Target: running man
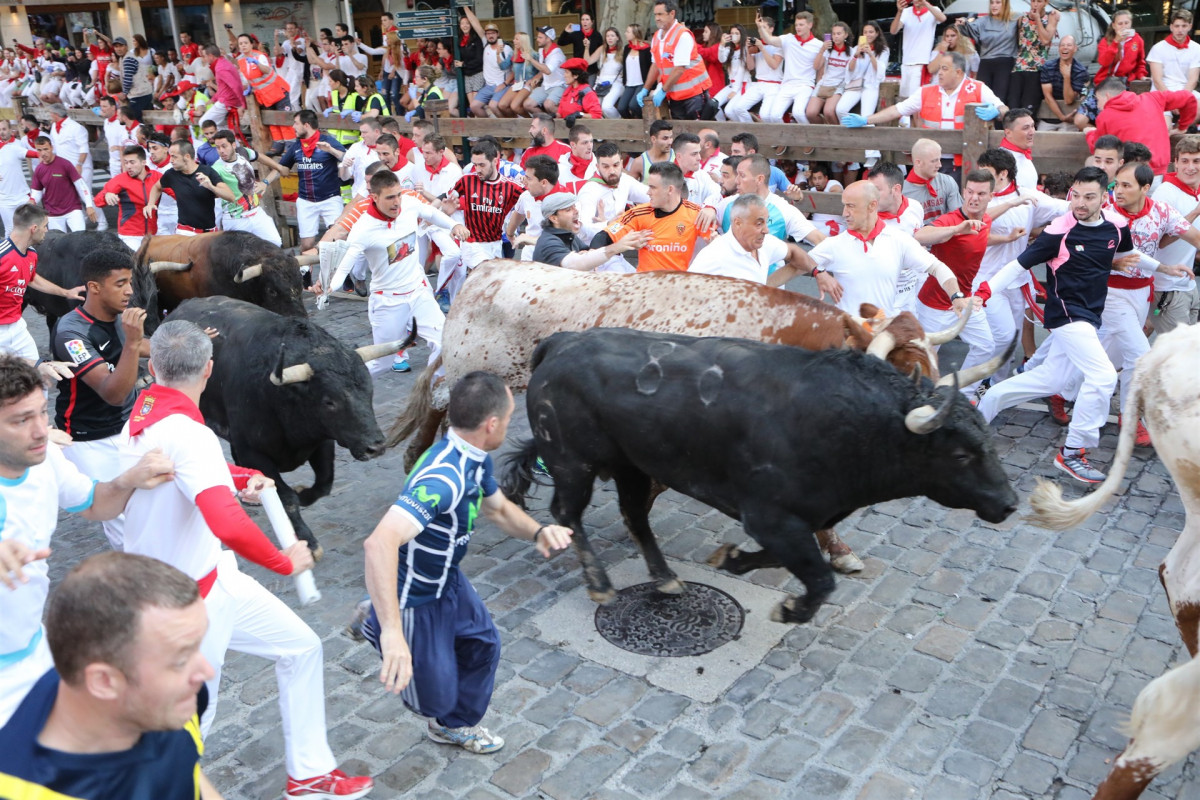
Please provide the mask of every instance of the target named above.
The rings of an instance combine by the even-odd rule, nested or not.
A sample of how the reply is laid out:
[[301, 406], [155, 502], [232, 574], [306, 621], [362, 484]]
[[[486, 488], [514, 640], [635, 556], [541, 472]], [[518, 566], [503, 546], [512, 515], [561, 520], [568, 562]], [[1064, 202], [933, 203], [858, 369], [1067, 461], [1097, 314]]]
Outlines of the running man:
[[500, 636], [482, 600], [459, 568], [480, 513], [513, 538], [531, 541], [544, 558], [570, 545], [571, 529], [556, 525], [541, 525], [497, 490], [490, 453], [503, 443], [515, 405], [510, 391], [499, 377], [485, 372], [472, 372], [451, 389], [448, 414], [448, 434], [424, 453], [412, 470], [399, 497], [364, 544], [366, 581], [372, 603], [362, 633], [384, 658], [379, 679], [388, 692], [399, 693], [408, 709], [428, 719], [428, 736], [436, 742], [455, 745], [477, 754], [496, 753], [505, 742], [480, 725], [490, 703], [500, 654]]

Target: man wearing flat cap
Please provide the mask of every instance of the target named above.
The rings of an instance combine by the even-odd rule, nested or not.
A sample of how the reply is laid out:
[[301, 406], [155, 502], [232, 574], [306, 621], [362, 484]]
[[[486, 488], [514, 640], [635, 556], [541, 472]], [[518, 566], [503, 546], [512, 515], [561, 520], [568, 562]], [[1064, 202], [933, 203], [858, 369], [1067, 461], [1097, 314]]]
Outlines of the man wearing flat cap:
[[603, 247], [593, 249], [577, 235], [579, 221], [576, 195], [564, 192], [556, 192], [546, 196], [541, 202], [543, 226], [533, 253], [533, 261], [580, 271], [591, 271], [627, 251], [641, 248], [648, 243], [651, 235], [651, 231], [637, 231]]

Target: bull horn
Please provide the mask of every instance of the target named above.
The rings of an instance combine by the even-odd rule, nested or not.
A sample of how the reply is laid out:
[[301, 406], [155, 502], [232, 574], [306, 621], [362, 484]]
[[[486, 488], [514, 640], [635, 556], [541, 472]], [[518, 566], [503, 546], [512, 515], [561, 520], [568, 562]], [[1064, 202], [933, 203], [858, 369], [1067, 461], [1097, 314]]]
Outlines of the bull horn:
[[186, 271], [190, 269], [191, 265], [190, 263], [167, 261], [154, 261], [149, 264], [150, 271], [154, 274], [164, 271]]
[[263, 268], [261, 264], [257, 264], [245, 267], [234, 277], [234, 282], [239, 284], [251, 279], [261, 276], [263, 272]]
[[410, 332], [406, 339], [383, 343], [363, 346], [356, 349], [356, 353], [364, 363], [395, 353], [408, 347], [415, 341], [417, 334], [417, 327], [415, 321]]
[[870, 355], [874, 356], [885, 361], [887, 357], [896, 346], [896, 340], [894, 335], [886, 330], [876, 335], [868, 346], [866, 352]]
[[957, 371], [951, 376], [945, 376], [936, 384], [940, 386], [949, 386], [952, 376], [956, 385], [967, 386], [990, 376], [1012, 357], [1019, 335], [1013, 338], [1005, 352], [985, 362], [966, 369]]
[[931, 345], [936, 346], [947, 343], [957, 337], [961, 332], [967, 323], [973, 308], [973, 303], [968, 303], [964, 309], [957, 322], [949, 328], [944, 330], [927, 334], [927, 339]]
[[270, 376], [270, 380], [274, 385], [279, 386], [302, 382], [306, 382], [312, 378], [314, 374], [313, 368], [306, 362], [296, 365], [285, 367], [276, 374], [274, 371]]
[[930, 405], [924, 405], [912, 410], [906, 415], [905, 424], [908, 430], [915, 434], [924, 435], [932, 433], [944, 424], [949, 414], [959, 387], [956, 372], [949, 377], [953, 380], [952, 388], [939, 408], [935, 409]]
[[320, 263], [320, 258], [319, 254], [298, 254], [294, 257], [299, 266], [313, 266]]

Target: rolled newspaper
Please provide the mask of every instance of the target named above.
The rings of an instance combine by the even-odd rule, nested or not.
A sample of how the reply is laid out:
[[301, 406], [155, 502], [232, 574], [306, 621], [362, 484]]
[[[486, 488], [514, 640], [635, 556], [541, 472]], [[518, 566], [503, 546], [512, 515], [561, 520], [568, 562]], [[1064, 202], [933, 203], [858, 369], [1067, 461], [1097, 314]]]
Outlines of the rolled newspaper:
[[[261, 501], [281, 548], [285, 550], [298, 541], [291, 522], [284, 509], [275, 488], [271, 487], [260, 492]], [[316, 586], [312, 570], [306, 570], [294, 578], [301, 605], [306, 606], [321, 599], [321, 595]]]

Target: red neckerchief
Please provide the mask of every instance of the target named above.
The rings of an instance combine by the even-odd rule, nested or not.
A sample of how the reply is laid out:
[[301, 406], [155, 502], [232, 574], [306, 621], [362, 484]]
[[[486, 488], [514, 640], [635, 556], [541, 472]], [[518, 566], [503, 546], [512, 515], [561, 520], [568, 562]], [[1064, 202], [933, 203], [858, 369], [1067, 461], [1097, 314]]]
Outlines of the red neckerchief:
[[924, 14], [929, 12], [929, 9], [926, 7], [918, 7], [914, 5], [912, 8], [913, 13], [918, 19]]
[[642, 42], [632, 42], [628, 45], [630, 49], [637, 51], [648, 49], [650, 47], [650, 43], [647, 40]]
[[525, 60], [523, 54], [519, 51], [513, 56], [512, 63], [524, 63]]
[[834, 44], [833, 50], [840, 53], [844, 53], [847, 52], [847, 45], [844, 43], [840, 45]]
[[311, 158], [315, 153], [320, 136], [320, 132], [318, 129], [310, 137], [299, 139], [302, 152], [305, 157]]
[[110, 123], [118, 120], [119, 116], [118, 114], [114, 114], [113, 117], [109, 118], [106, 119], [106, 122]]
[[547, 56], [553, 52], [557, 48], [557, 44], [555, 42], [551, 41], [548, 46], [544, 51], [540, 51], [541, 56], [540, 60], [544, 63]]
[[431, 177], [436, 175], [451, 162], [443, 155], [441, 161], [436, 168], [430, 169], [427, 164], [423, 160], [423, 164], [425, 169]]
[[918, 176], [913, 169], [906, 174], [906, 182], [925, 187], [932, 197], [936, 199], [938, 195], [932, 183], [932, 179], [925, 179]]
[[595, 29], [594, 28], [583, 29], [581, 25], [581, 31], [584, 37], [589, 37]]
[[1194, 199], [1200, 199], [1200, 185], [1194, 187], [1190, 187], [1183, 182], [1176, 173], [1167, 173], [1164, 177], [1164, 183], [1168, 183], [1176, 187]]
[[366, 209], [366, 213], [373, 218], [386, 222], [389, 229], [396, 219], [386, 215], [379, 211], [373, 200]]
[[801, 36], [797, 34], [793, 34], [794, 37], [801, 45], [808, 44], [806, 43], [815, 39], [815, 37], [810, 33], [806, 38], [801, 38]]
[[1114, 202], [1112, 206], [1116, 212], [1130, 222], [1135, 221], [1149, 214], [1153, 206], [1153, 202], [1150, 198], [1146, 198], [1144, 202], [1144, 208], [1139, 212], [1135, 213], [1127, 211], [1119, 205]]
[[56, 132], [61, 133], [61, 127], [65, 122], [67, 118], [64, 118], [54, 123], [55, 129]]
[[1006, 137], [1001, 140], [1000, 147], [1002, 148], [1017, 153], [1023, 154], [1027, 159], [1032, 160], [1032, 150], [1020, 148], [1011, 142]]
[[1003, 197], [1015, 193], [1018, 189], [1016, 182], [1011, 182], [1005, 189], [994, 191], [993, 197]]
[[568, 155], [570, 166], [570, 171], [576, 178], [583, 179], [586, 174], [588, 166], [592, 163], [592, 159], [581, 159], [576, 157], [573, 153], [569, 152]]
[[850, 236], [859, 240], [863, 243], [864, 253], [869, 252], [868, 245], [886, 228], [882, 220], [878, 220], [870, 233], [865, 236], [857, 231], [846, 229]]
[[618, 48], [616, 47], [607, 47], [606, 45], [606, 54], [610, 53], [614, 53], [617, 52]]
[[1188, 36], [1183, 43], [1176, 43], [1173, 35], [1168, 37], [1165, 41], [1175, 48], [1182, 50], [1186, 50], [1190, 46], [1191, 40]]
[[129, 420], [130, 436], [138, 436], [152, 425], [174, 414], [182, 414], [200, 424], [204, 423], [203, 416], [194, 402], [185, 394], [175, 389], [156, 384], [152, 384], [140, 393], [133, 407], [135, 409]]
[[898, 220], [907, 210], [909, 203], [908, 198], [902, 195], [901, 203], [898, 207], [896, 212], [888, 212], [880, 211], [878, 212], [880, 220]]
[[460, 48], [465, 48], [470, 40], [470, 34], [468, 33], [463, 35], [460, 41]]
[[160, 163], [156, 163], [151, 160], [151, 164], [156, 168], [160, 170], [164, 170], [170, 161], [169, 155], [164, 161]]
[[135, 120], [132, 125], [126, 127], [127, 134], [128, 134], [132, 137], [136, 138], [134, 132], [140, 125], [141, 123]]

